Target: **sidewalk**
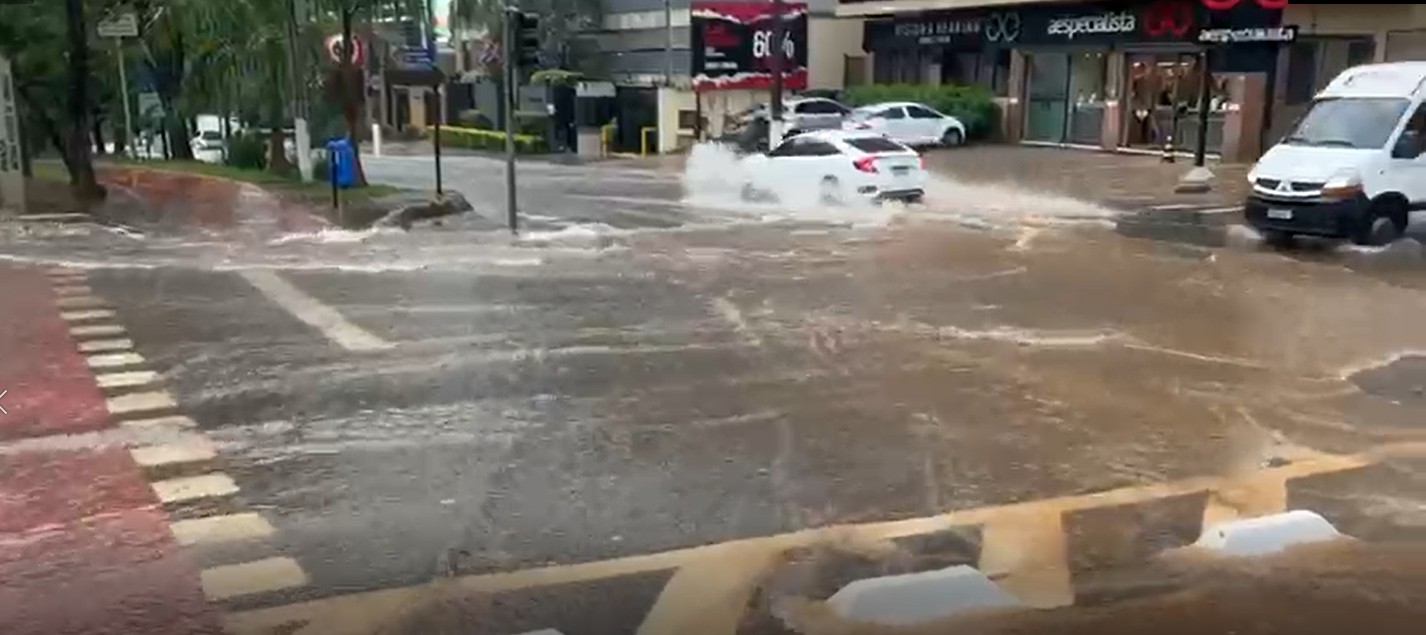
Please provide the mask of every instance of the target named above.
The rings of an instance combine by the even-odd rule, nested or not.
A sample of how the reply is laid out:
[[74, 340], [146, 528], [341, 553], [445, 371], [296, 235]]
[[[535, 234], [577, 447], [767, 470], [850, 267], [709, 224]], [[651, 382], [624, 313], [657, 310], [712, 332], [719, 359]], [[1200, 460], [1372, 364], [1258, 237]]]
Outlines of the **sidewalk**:
[[79, 278], [53, 277], [38, 269], [0, 264], [0, 289], [4, 289], [6, 310], [0, 313], [0, 389], [9, 392], [0, 403], [9, 414], [0, 413], [0, 621], [7, 635], [127, 635], [131, 633], [182, 635], [221, 633], [216, 611], [206, 600], [196, 567], [181, 552], [169, 527], [169, 518], [135, 459], [113, 433], [109, 406], [91, 370], [94, 361], [81, 355], [71, 330], [72, 323], [92, 324], [110, 311], [87, 307], [88, 296], [70, 295], [61, 300], [56, 288], [86, 290]]

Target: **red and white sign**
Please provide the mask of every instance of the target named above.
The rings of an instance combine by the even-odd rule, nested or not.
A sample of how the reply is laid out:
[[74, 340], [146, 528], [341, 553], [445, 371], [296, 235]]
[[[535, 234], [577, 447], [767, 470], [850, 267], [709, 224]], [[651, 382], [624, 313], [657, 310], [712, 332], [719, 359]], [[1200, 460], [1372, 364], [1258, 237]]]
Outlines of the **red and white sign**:
[[[325, 47], [331, 60], [336, 63], [342, 63], [343, 41], [343, 37], [339, 34], [328, 37], [325, 43]], [[353, 50], [351, 59], [351, 63], [355, 66], [363, 66], [365, 54], [364, 52], [366, 47], [360, 38], [354, 34], [352, 37]]]
[[794, 90], [805, 88], [808, 80], [807, 33], [807, 4], [799, 2], [781, 3], [783, 30], [781, 42], [774, 41], [774, 4], [760, 3], [694, 0], [691, 4], [691, 64], [694, 87], [699, 90], [754, 89], [769, 87], [773, 79], [772, 67], [777, 55], [781, 55], [784, 87]]

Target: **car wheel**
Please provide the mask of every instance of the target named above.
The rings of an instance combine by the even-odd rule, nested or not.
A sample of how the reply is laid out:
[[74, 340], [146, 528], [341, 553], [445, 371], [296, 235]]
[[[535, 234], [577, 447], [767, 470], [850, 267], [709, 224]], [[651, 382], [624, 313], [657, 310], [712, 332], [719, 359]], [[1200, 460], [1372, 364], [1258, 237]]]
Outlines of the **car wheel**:
[[1355, 244], [1368, 246], [1383, 246], [1392, 243], [1404, 234], [1406, 227], [1406, 214], [1404, 205], [1393, 202], [1383, 202], [1376, 205], [1368, 218], [1359, 229], [1357, 234], [1351, 238]]
[[823, 204], [834, 205], [840, 205], [842, 202], [842, 193], [839, 181], [834, 176], [827, 176], [821, 181], [819, 189], [820, 200]]
[[942, 147], [954, 147], [962, 145], [964, 141], [963, 133], [958, 129], [953, 127], [947, 129], [943, 135], [941, 141]]

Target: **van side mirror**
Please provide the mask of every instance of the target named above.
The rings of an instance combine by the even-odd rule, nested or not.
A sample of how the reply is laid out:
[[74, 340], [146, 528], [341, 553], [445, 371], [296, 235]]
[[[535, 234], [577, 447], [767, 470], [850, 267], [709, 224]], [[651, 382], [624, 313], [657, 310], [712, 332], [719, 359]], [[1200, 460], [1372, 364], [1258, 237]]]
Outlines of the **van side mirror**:
[[1392, 158], [1412, 160], [1417, 158], [1422, 155], [1421, 136], [1419, 131], [1409, 130], [1404, 130], [1398, 139], [1393, 149]]

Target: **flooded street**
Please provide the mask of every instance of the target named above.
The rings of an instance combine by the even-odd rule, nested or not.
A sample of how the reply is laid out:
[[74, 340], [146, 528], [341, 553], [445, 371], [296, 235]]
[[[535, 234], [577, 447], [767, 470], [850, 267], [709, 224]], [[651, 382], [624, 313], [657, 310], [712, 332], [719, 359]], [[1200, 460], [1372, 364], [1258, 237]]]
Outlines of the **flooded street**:
[[[261, 192], [239, 188], [231, 217], [201, 228], [165, 222], [94, 225], [0, 224], [0, 270], [18, 280], [59, 268], [100, 301], [57, 303], [60, 310], [114, 313], [64, 317], [70, 327], [118, 325], [136, 357], [93, 365], [123, 443], [179, 416], [214, 449], [201, 460], [146, 464], [150, 481], [184, 480], [200, 494], [158, 500], [173, 522], [257, 516], [271, 531], [184, 543], [185, 554], [203, 571], [268, 562], [208, 588], [236, 632], [348, 632], [384, 624], [441, 591], [432, 579], [451, 574], [479, 596], [506, 594], [472, 632], [634, 633], [689, 566], [728, 566], [708, 577], [757, 587], [786, 550], [815, 544], [849, 526], [852, 543], [895, 546], [918, 563], [999, 563], [1007, 589], [1062, 612], [1142, 598], [1143, 592], [1103, 591], [1107, 575], [1195, 541], [1208, 522], [1307, 507], [1362, 541], [1426, 539], [1426, 493], [1417, 444], [1426, 440], [1426, 260], [1414, 239], [1375, 251], [1309, 243], [1286, 251], [1263, 246], [1245, 229], [1225, 227], [1221, 245], [1130, 237], [1115, 229], [1119, 213], [1093, 204], [1005, 187], [938, 181], [923, 206], [833, 209], [745, 203], [710, 174], [722, 158], [709, 155], [682, 174], [601, 166], [521, 165], [525, 230], [517, 239], [504, 230], [499, 163], [478, 157], [448, 158], [445, 182], [472, 202], [475, 212], [412, 227], [351, 231], [274, 222]], [[1083, 632], [1128, 632], [1090, 615], [1051, 612], [974, 632], [1040, 633], [1084, 619]], [[415, 158], [367, 159], [373, 182], [429, 188], [429, 165]], [[753, 618], [758, 602], [708, 593], [708, 604], [729, 603], [735, 633], [802, 632]], [[41, 390], [15, 364], [0, 367], [13, 396]], [[39, 433], [7, 437], [0, 452], [17, 455], [37, 447]], [[1234, 573], [1232, 588], [1248, 588], [1276, 573]], [[1177, 615], [1172, 600], [1153, 595], [1153, 616]], [[1421, 580], [1402, 580], [1399, 592], [1419, 599]], [[1031, 560], [1054, 575], [1027, 575]], [[1222, 621], [1195, 632], [1228, 632]]]

